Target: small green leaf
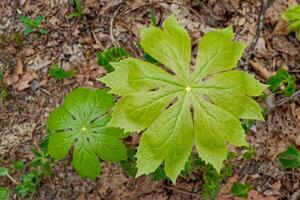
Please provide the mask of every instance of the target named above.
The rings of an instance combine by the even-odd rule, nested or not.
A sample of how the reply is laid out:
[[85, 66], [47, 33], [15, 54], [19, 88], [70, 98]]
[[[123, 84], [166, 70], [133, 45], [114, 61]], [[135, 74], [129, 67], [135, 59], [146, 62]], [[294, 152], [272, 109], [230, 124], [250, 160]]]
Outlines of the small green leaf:
[[243, 121], [242, 119], [242, 126], [246, 133], [247, 132], [255, 125], [255, 120], [244, 119]]
[[230, 161], [229, 163], [226, 163], [221, 170], [220, 175], [223, 180], [231, 176], [232, 176], [233, 172], [233, 165]]
[[75, 6], [76, 12], [73, 12], [69, 14], [67, 18], [69, 19], [77, 17], [81, 18], [83, 14], [83, 8], [81, 0], [72, 0], [72, 5]]
[[56, 65], [51, 65], [51, 66], [49, 70], [49, 75], [53, 78], [58, 80], [62, 80], [66, 78], [70, 78], [74, 77], [75, 73], [74, 71], [65, 71], [64, 69], [60, 68]]
[[209, 164], [204, 167], [204, 172], [203, 177], [204, 181], [203, 190], [203, 198], [206, 199], [214, 199], [218, 194], [220, 190], [221, 177], [220, 176], [218, 172], [214, 169], [212, 165]]
[[39, 31], [39, 33], [44, 34], [44, 35], [47, 34], [47, 30], [43, 28], [40, 28]]
[[28, 17], [23, 15], [20, 15], [20, 19], [22, 23], [26, 26], [30, 27], [34, 26], [34, 24], [32, 20]]
[[121, 163], [122, 170], [123, 169], [128, 176], [135, 178], [137, 172], [136, 163], [136, 157], [135, 159], [136, 150], [134, 149], [128, 149], [127, 152], [127, 160], [123, 160], [119, 163]]
[[80, 16], [82, 15], [83, 11], [82, 3], [81, 0], [74, 0], [75, 4], [75, 7]]
[[237, 182], [235, 182], [232, 187], [231, 189], [231, 193], [236, 196], [239, 197], [245, 198], [245, 200], [248, 196], [248, 192], [251, 190], [252, 186], [249, 184], [248, 183], [244, 184]]
[[294, 31], [297, 33], [297, 37], [299, 37], [300, 35], [300, 5], [297, 4], [290, 7], [284, 12], [282, 14], [282, 18], [290, 23], [288, 27], [289, 30]]
[[23, 33], [26, 37], [27, 36], [33, 32], [34, 32], [34, 28], [30, 27], [26, 27], [23, 31]]
[[103, 52], [99, 52], [97, 55], [98, 60], [97, 61], [100, 66], [104, 67], [107, 71], [107, 72], [111, 72], [114, 70], [110, 62], [118, 62], [121, 60], [125, 58], [130, 57], [130, 54], [123, 48], [117, 47], [113, 47]]
[[300, 153], [296, 147], [290, 146], [282, 153], [278, 155], [278, 158], [280, 162], [284, 168], [284, 169], [293, 168], [300, 168]]
[[8, 169], [4, 167], [0, 167], [0, 176], [6, 176], [8, 173]]
[[15, 170], [23, 170], [25, 166], [25, 165], [23, 161], [17, 161], [12, 164]]
[[167, 178], [167, 177], [164, 170], [163, 166], [159, 166], [155, 171], [156, 172], [153, 172], [150, 176], [153, 181], [157, 181], [162, 180]]
[[36, 190], [40, 183], [40, 176], [42, 173], [42, 172], [38, 170], [34, 170], [22, 176], [22, 182], [17, 185], [15, 189], [16, 193], [17, 193], [23, 198], [30, 194], [31, 194], [32, 197], [36, 192]]
[[0, 200], [9, 200], [10, 193], [9, 190], [3, 187], [0, 187]]
[[80, 13], [77, 12], [73, 12], [71, 13], [66, 17], [69, 19], [79, 17], [81, 16]]
[[296, 88], [295, 84], [296, 78], [294, 75], [290, 75], [286, 69], [280, 68], [276, 73], [276, 75], [270, 77], [268, 81], [269, 86], [270, 84], [270, 89], [274, 92], [280, 93], [281, 91], [281, 87], [283, 87], [282, 92], [285, 94], [283, 95], [289, 96], [293, 95], [295, 92]]
[[150, 9], [152, 10], [149, 12], [149, 15], [152, 27], [153, 26], [157, 26], [157, 22], [158, 24], [157, 20], [156, 13], [154, 9]]
[[36, 28], [37, 27], [38, 27], [44, 19], [46, 17], [42, 16], [37, 16], [34, 20], [33, 18], [33, 22]]
[[1, 68], [0, 70], [0, 86], [2, 84], [4, 77], [4, 72]]
[[108, 127], [106, 125], [111, 117], [107, 112], [114, 106], [114, 99], [112, 95], [107, 93], [107, 90], [91, 90], [84, 88], [79, 88], [68, 94], [64, 101], [64, 104], [50, 113], [48, 120], [49, 139], [48, 148], [49, 154], [56, 160], [64, 159], [74, 142], [75, 147], [74, 151], [72, 164], [76, 170], [81, 176], [88, 177], [94, 180], [98, 175], [100, 171], [100, 162], [98, 156], [103, 160], [110, 161], [118, 161], [126, 159], [126, 149], [121, 140], [125, 135], [121, 129]]
[[256, 150], [252, 147], [250, 147], [247, 151], [243, 153], [243, 158], [247, 160], [251, 160], [252, 158], [256, 156]]

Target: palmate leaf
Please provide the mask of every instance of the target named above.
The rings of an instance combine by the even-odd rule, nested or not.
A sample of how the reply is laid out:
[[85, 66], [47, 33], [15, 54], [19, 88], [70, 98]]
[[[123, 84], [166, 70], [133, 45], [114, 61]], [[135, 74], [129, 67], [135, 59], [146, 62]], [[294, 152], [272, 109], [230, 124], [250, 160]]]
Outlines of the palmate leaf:
[[106, 126], [111, 117], [107, 112], [114, 104], [114, 99], [112, 95], [107, 94], [107, 90], [91, 90], [84, 88], [79, 88], [68, 94], [64, 101], [63, 105], [55, 109], [50, 115], [48, 119], [48, 129], [50, 133], [49, 137], [48, 150], [49, 154], [55, 159], [59, 160], [65, 158], [72, 145], [74, 144], [73, 160], [72, 162], [75, 169], [80, 175], [94, 179], [97, 177], [100, 171], [100, 167], [99, 158], [108, 161], [117, 161], [126, 159], [126, 149], [121, 140], [125, 135], [121, 129], [109, 127]]
[[195, 70], [191, 72], [190, 68], [191, 46], [191, 40], [186, 30], [177, 23], [175, 16], [170, 16], [164, 21], [163, 30], [156, 27], [145, 28], [141, 29], [141, 45], [146, 53], [165, 66], [165, 69], [138, 59], [129, 58], [116, 63], [111, 63], [115, 71], [100, 79], [112, 89], [112, 93], [118, 94], [121, 98], [113, 109], [112, 119], [108, 125], [122, 128], [126, 131], [140, 131], [145, 130], [141, 138], [137, 154], [138, 175], [154, 172], [163, 161], [166, 174], [174, 182], [188, 159], [194, 142], [201, 158], [207, 163], [211, 163], [219, 172], [223, 161], [227, 156], [227, 142], [239, 146], [247, 146], [243, 129], [238, 119], [256, 119], [263, 120], [259, 106], [250, 96], [259, 96], [266, 86], [258, 82], [252, 75], [236, 70], [232, 70], [236, 65], [244, 50], [244, 45], [239, 42], [232, 42], [234, 35], [231, 27], [206, 33], [200, 41]]

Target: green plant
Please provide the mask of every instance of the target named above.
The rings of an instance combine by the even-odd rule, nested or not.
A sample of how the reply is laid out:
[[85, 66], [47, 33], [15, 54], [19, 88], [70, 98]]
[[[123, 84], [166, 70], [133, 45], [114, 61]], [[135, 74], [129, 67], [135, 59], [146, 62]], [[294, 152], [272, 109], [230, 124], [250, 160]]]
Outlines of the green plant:
[[31, 199], [32, 199], [36, 192], [37, 188], [40, 184], [41, 180], [40, 179], [41, 174], [42, 176], [42, 171], [33, 169], [35, 170], [33, 170], [23, 175], [22, 178], [21, 183], [17, 184], [15, 188], [16, 193], [17, 193], [23, 198], [30, 194]]
[[158, 22], [156, 15], [156, 13], [154, 9], [151, 9], [149, 13], [149, 16], [151, 23], [152, 26], [157, 26]]
[[0, 49], [4, 49], [5, 48], [9, 45], [11, 44], [17, 47], [22, 46], [23, 44], [23, 39], [22, 35], [21, 35], [17, 32], [7, 35], [5, 34], [0, 34]]
[[54, 64], [52, 65], [51, 66], [49, 70], [49, 75], [53, 78], [58, 80], [62, 80], [66, 78], [73, 78], [75, 75], [76, 71], [67, 71], [63, 69], [58, 67], [58, 66]]
[[246, 199], [248, 197], [248, 193], [251, 189], [253, 187], [249, 184], [248, 183], [244, 184], [237, 182], [235, 182], [231, 188], [231, 192], [234, 196], [241, 197]]
[[288, 29], [296, 32], [297, 37], [300, 37], [300, 5], [297, 4], [297, 5], [292, 6], [287, 9], [286, 11], [282, 13], [282, 19], [283, 19], [289, 22], [289, 24]]
[[247, 160], [249, 160], [256, 156], [256, 151], [253, 147], [249, 147], [247, 151], [243, 153], [243, 158]]
[[280, 162], [284, 168], [284, 169], [293, 168], [300, 168], [300, 153], [296, 147], [292, 146], [289, 146], [285, 151], [278, 155], [278, 158]]
[[25, 166], [24, 162], [20, 161], [15, 161], [17, 162], [12, 163], [12, 167], [16, 170], [22, 170], [26, 167]]
[[0, 167], [0, 176], [6, 176], [16, 185], [14, 189], [17, 194], [21, 196], [21, 198], [30, 197], [30, 199], [33, 199], [38, 187], [40, 184], [42, 175], [49, 175], [51, 171], [50, 166], [48, 155], [46, 152], [38, 149], [32, 149], [32, 152], [34, 156], [34, 159], [29, 162], [25, 164], [24, 162], [20, 161], [13, 162], [10, 166], [11, 170], [15, 170], [23, 172], [23, 171], [27, 170], [27, 172], [23, 174], [20, 182], [17, 182], [14, 178], [9, 175], [9, 169], [7, 168]]
[[36, 18], [32, 19], [29, 18], [29, 17], [22, 15], [20, 15], [20, 18], [21, 22], [25, 25], [25, 29], [23, 30], [23, 34], [26, 36], [34, 32], [37, 32], [41, 34], [47, 34], [47, 30], [46, 29], [41, 27], [41, 24], [45, 17], [43, 16], [37, 16]]
[[32, 167], [39, 167], [39, 171], [42, 172], [40, 173], [46, 176], [49, 176], [51, 172], [50, 162], [49, 160], [49, 156], [47, 152], [33, 147], [32, 152], [34, 156], [34, 158], [33, 160], [29, 162], [29, 166]]
[[206, 165], [204, 169], [203, 180], [204, 180], [203, 191], [203, 198], [206, 199], [212, 199], [216, 197], [219, 192], [220, 188], [221, 178], [218, 172], [214, 169], [212, 165]]
[[5, 86], [4, 85], [3, 81], [4, 77], [4, 72], [1, 68], [0, 71], [0, 104], [7, 95], [8, 97], [8, 92]]
[[85, 8], [83, 8], [81, 0], [71, 0], [72, 7], [73, 6], [74, 6], [76, 11], [69, 14], [67, 18], [69, 19], [79, 17], [77, 18], [82, 18], [83, 14], [83, 9]]
[[110, 63], [115, 70], [99, 80], [110, 86], [112, 93], [122, 96], [113, 109], [112, 118], [108, 125], [121, 128], [128, 132], [140, 132], [145, 130], [141, 138], [137, 153], [137, 176], [154, 172], [163, 162], [166, 175], [175, 183], [177, 177], [180, 173], [189, 157], [194, 143], [203, 161], [211, 164], [220, 173], [223, 161], [227, 156], [227, 142], [239, 146], [248, 146], [245, 137], [244, 132], [239, 119], [254, 119], [263, 120], [260, 107], [251, 97], [260, 95], [266, 86], [260, 83], [251, 75], [238, 70], [233, 70], [243, 53], [245, 46], [239, 42], [233, 42], [234, 34], [231, 27], [223, 29], [216, 29], [205, 34], [200, 42], [195, 70], [191, 72], [190, 68], [191, 46], [191, 40], [186, 30], [178, 24], [173, 14], [164, 21], [163, 30], [153, 26], [141, 29], [141, 45], [146, 53], [165, 66], [165, 69], [138, 59], [130, 58]]
[[11, 176], [10, 176], [8, 168], [2, 167], [0, 167], [0, 178], [1, 176], [5, 176], [8, 177], [14, 184], [18, 184], [17, 183], [13, 177]]
[[124, 48], [116, 47], [112, 47], [107, 50], [102, 52], [98, 52], [97, 57], [97, 61], [99, 65], [104, 67], [107, 71], [108, 72], [112, 72], [114, 69], [110, 63], [111, 62], [117, 62], [125, 58], [130, 57], [130, 55]]
[[268, 81], [268, 83], [270, 86], [270, 88], [273, 92], [278, 93], [282, 93], [286, 96], [291, 96], [295, 93], [296, 87], [295, 83], [296, 79], [297, 78], [293, 75], [290, 75], [287, 70], [283, 69], [285, 68], [281, 68], [277, 70], [276, 75], [271, 76]]
[[9, 190], [3, 187], [0, 187], [0, 200], [9, 200], [10, 193]]
[[134, 178], [135, 177], [137, 172], [136, 163], [136, 157], [135, 159], [136, 150], [131, 148], [127, 149], [127, 158], [126, 160], [122, 160], [120, 163], [123, 170], [127, 175]]
[[255, 120], [251, 120], [245, 119], [246, 120], [242, 120], [242, 126], [246, 133], [247, 132], [255, 125]]
[[54, 111], [50, 113], [48, 120], [49, 139], [48, 146], [48, 152], [55, 160], [64, 159], [74, 142], [75, 144], [72, 163], [75, 169], [81, 176], [88, 177], [95, 180], [100, 171], [100, 166], [99, 157], [104, 160], [109, 161], [118, 161], [126, 159], [126, 148], [122, 143], [121, 138], [126, 136], [121, 129], [106, 126], [111, 117], [107, 111], [114, 106], [114, 100], [113, 96], [107, 93], [107, 90], [91, 90], [84, 88], [78, 88], [67, 95], [62, 106], [58, 107]]

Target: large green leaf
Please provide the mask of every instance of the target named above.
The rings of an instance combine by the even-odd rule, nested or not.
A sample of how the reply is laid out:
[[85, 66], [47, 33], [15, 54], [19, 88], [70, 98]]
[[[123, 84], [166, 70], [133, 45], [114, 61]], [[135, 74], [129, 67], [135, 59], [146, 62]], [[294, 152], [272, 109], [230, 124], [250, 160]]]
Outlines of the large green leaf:
[[174, 182], [188, 159], [194, 142], [201, 158], [207, 163], [211, 163], [219, 172], [227, 153], [227, 144], [231, 143], [237, 146], [247, 146], [243, 129], [238, 119], [263, 119], [259, 105], [250, 97], [260, 95], [266, 86], [260, 83], [251, 75], [241, 71], [233, 70], [243, 53], [244, 45], [239, 42], [233, 42], [234, 34], [231, 27], [206, 33], [200, 41], [196, 65], [193, 72], [190, 67], [191, 45], [191, 40], [186, 30], [177, 23], [175, 16], [170, 16], [165, 21], [162, 29], [155, 27], [141, 29], [141, 44], [146, 53], [165, 66], [163, 68], [138, 59], [129, 58], [116, 63], [111, 63], [115, 71], [100, 79], [112, 89], [112, 93], [122, 96], [113, 109], [112, 119], [109, 124], [115, 127], [119, 127], [129, 131], [145, 131], [141, 138], [137, 154], [138, 175], [154, 172], [163, 161], [166, 174]]
[[79, 88], [68, 94], [63, 105], [55, 109], [50, 115], [48, 119], [48, 129], [50, 132], [48, 148], [49, 154], [55, 159], [64, 159], [74, 143], [75, 145], [73, 156], [73, 166], [80, 175], [95, 179], [100, 171], [100, 165], [99, 158], [108, 161], [117, 161], [126, 159], [126, 149], [121, 140], [125, 135], [121, 129], [109, 127], [106, 126], [111, 117], [107, 112], [114, 104], [114, 99], [112, 95], [107, 94], [107, 90], [91, 90], [83, 88]]

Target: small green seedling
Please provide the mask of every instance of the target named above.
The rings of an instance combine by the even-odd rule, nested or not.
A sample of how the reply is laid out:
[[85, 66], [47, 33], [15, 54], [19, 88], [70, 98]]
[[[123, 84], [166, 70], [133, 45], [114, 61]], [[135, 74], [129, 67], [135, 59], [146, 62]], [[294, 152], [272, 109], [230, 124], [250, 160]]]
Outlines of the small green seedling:
[[297, 78], [293, 75], [290, 75], [287, 70], [283, 69], [285, 68], [280, 68], [276, 73], [276, 75], [272, 76], [269, 78], [268, 83], [270, 86], [270, 88], [273, 92], [278, 93], [282, 93], [286, 96], [291, 96], [295, 93], [296, 87], [295, 83], [296, 79]]
[[83, 14], [83, 8], [81, 0], [71, 0], [71, 5], [74, 6], [76, 11], [69, 14], [67, 18], [69, 19], [74, 18], [82, 18]]
[[251, 160], [252, 158], [256, 156], [256, 151], [253, 147], [249, 147], [247, 151], [243, 153], [243, 158], [247, 160]]
[[37, 16], [36, 18], [32, 19], [29, 18], [29, 17], [22, 15], [20, 17], [21, 22], [25, 25], [25, 29], [23, 30], [23, 34], [26, 36], [30, 35], [31, 33], [36, 32], [42, 34], [47, 34], [47, 30], [46, 29], [41, 27], [41, 24], [45, 17], [43, 16]]
[[214, 169], [212, 165], [209, 164], [204, 167], [204, 172], [203, 177], [204, 181], [203, 190], [203, 198], [206, 199], [211, 199], [215, 198], [218, 194], [220, 190], [221, 177], [220, 176], [218, 172]]
[[288, 30], [295, 31], [296, 33], [297, 38], [299, 38], [300, 36], [300, 5], [297, 4], [289, 8], [283, 13], [282, 14], [282, 19], [283, 19], [289, 22]]
[[75, 70], [67, 71], [63, 69], [58, 67], [59, 66], [54, 64], [52, 65], [51, 66], [49, 70], [49, 75], [53, 78], [58, 80], [62, 80], [68, 78], [72, 78], [74, 77], [76, 72]]
[[114, 105], [114, 97], [106, 90], [100, 89], [96, 90], [92, 90], [85, 88], [78, 88], [67, 95], [62, 106], [58, 107], [54, 111], [50, 113], [48, 120], [48, 129], [49, 133], [48, 154], [58, 161], [66, 157], [72, 146], [74, 145], [73, 157], [72, 164], [77, 172], [84, 177], [88, 177], [94, 180], [96, 179], [100, 172], [100, 162], [99, 158], [106, 161], [118, 161], [127, 159], [126, 149], [121, 139], [127, 135], [119, 128], [113, 128], [105, 125], [110, 121], [111, 116], [108, 112]]
[[23, 170], [25, 167], [25, 165], [23, 161], [17, 161], [13, 163], [12, 164], [13, 169], [18, 170]]
[[246, 199], [248, 197], [248, 193], [252, 188], [253, 187], [249, 184], [248, 183], [244, 184], [237, 182], [235, 182], [231, 188], [231, 192], [234, 196], [244, 198]]
[[17, 185], [15, 188], [16, 193], [20, 195], [23, 198], [29, 195], [30, 195], [31, 200], [36, 193], [37, 189], [41, 182], [40, 177], [42, 174], [42, 172], [38, 170], [33, 170], [22, 176], [22, 178], [21, 183], [17, 184]]
[[0, 200], [9, 200], [10, 192], [7, 188], [1, 187], [0, 188]]
[[300, 168], [300, 154], [299, 150], [295, 147], [294, 146], [290, 146], [282, 153], [278, 155], [279, 162], [280, 162], [284, 169], [295, 168]]
[[106, 69], [108, 73], [113, 71], [114, 70], [110, 62], [119, 62], [119, 61], [128, 57], [130, 57], [130, 55], [124, 48], [116, 47], [112, 47], [107, 50], [102, 52], [98, 52], [97, 56], [97, 60], [98, 64]]
[[29, 164], [30, 167], [40, 167], [39, 169], [42, 173], [43, 175], [48, 176], [50, 175], [51, 171], [50, 163], [49, 158], [49, 156], [47, 152], [46, 151], [42, 151], [39, 149], [35, 148], [31, 150], [34, 156], [34, 158]]

